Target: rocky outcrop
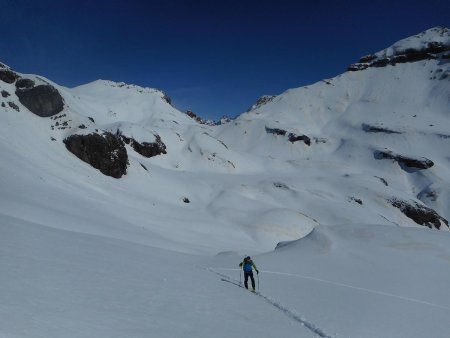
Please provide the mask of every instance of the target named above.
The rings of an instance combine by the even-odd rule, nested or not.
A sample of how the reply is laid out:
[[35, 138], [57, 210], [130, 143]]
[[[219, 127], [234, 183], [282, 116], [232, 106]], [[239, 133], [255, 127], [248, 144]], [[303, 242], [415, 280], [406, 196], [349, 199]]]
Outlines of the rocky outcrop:
[[377, 133], [396, 134], [402, 134], [401, 132], [392, 130], [386, 128], [375, 126], [370, 125], [363, 123], [362, 125], [362, 129], [366, 132]]
[[6, 83], [11, 84], [15, 82], [19, 77], [19, 75], [12, 71], [8, 69], [1, 69], [0, 72], [0, 80]]
[[397, 64], [415, 62], [423, 60], [438, 59], [443, 59], [448, 57], [450, 49], [450, 29], [443, 27], [436, 27], [410, 38], [398, 42], [386, 50], [373, 54], [362, 57], [358, 62], [353, 64], [348, 67], [347, 71], [358, 71], [373, 67], [384, 67], [389, 65], [394, 66]]
[[277, 96], [273, 95], [265, 95], [259, 98], [258, 98], [254, 105], [253, 105], [246, 111], [248, 112], [256, 109], [272, 101]]
[[363, 205], [363, 201], [359, 198], [358, 198], [351, 196], [350, 198], [349, 196], [349, 201], [352, 202], [352, 201], [358, 203], [359, 205]]
[[270, 128], [266, 126], [265, 128], [266, 132], [266, 133], [271, 134], [282, 136], [285, 136], [287, 133], [287, 131], [282, 129], [276, 128]]
[[387, 180], [381, 177], [375, 176], [374, 177], [379, 179], [385, 186], [388, 186], [388, 182], [386, 181]]
[[2, 89], [1, 94], [3, 98], [6, 98], [11, 95], [7, 92], [8, 91], [3, 90]]
[[25, 88], [30, 88], [34, 87], [35, 84], [33, 80], [29, 79], [26, 79], [22, 78], [18, 80], [17, 79], [16, 85], [15, 83], [16, 88], [20, 89]]
[[289, 133], [285, 130], [277, 128], [270, 128], [266, 126], [266, 128], [265, 126], [266, 133], [275, 135], [280, 136], [286, 136], [286, 134], [289, 141], [289, 142], [294, 143], [299, 141], [303, 141], [306, 145], [310, 146], [311, 144], [311, 140], [308, 136], [304, 135], [297, 135], [293, 133]]
[[389, 201], [392, 205], [400, 210], [404, 214], [418, 224], [432, 228], [440, 229], [442, 225], [449, 226], [447, 220], [439, 215], [437, 212], [432, 209], [413, 201], [408, 202], [394, 198]]
[[297, 135], [293, 133], [289, 133], [288, 138], [288, 140], [292, 143], [294, 143], [298, 141], [303, 141], [306, 145], [310, 146], [311, 144], [311, 140], [308, 136], [304, 135]]
[[126, 174], [127, 170], [128, 160], [126, 149], [122, 140], [111, 133], [107, 132], [102, 135], [97, 134], [81, 135], [73, 135], [67, 138], [63, 141], [66, 146], [66, 148], [76, 156], [93, 167], [99, 170], [105, 175], [110, 176], [115, 178], [119, 178]]
[[235, 119], [233, 118], [231, 118], [225, 115], [220, 118], [220, 120], [215, 124], [219, 125], [223, 125], [228, 123], [232, 121], [233, 120]]
[[187, 110], [185, 114], [187, 115], [198, 123], [200, 124], [213, 126], [217, 124], [213, 121], [211, 120], [206, 120], [202, 118], [192, 111], [191, 110]]
[[20, 108], [13, 102], [8, 102], [9, 107], [10, 107], [18, 112], [20, 111]]
[[416, 158], [407, 157], [402, 155], [396, 154], [389, 150], [380, 151], [379, 149], [374, 152], [374, 157], [379, 160], [384, 159], [389, 159], [393, 160], [397, 162], [402, 166], [409, 168], [421, 169], [421, 170], [430, 168], [434, 165], [433, 161], [423, 157], [418, 159]]
[[190, 110], [187, 110], [185, 114], [197, 122], [197, 123], [202, 124], [206, 124], [206, 121], [197, 115], [197, 114]]
[[155, 142], [146, 142], [138, 143], [135, 139], [127, 137], [121, 134], [120, 137], [125, 143], [130, 145], [133, 149], [141, 155], [148, 158], [163, 154], [167, 154], [166, 149], [166, 145], [162, 141], [160, 135], [154, 135], [156, 139]]
[[398, 54], [383, 58], [379, 58], [374, 55], [366, 56], [360, 59], [358, 63], [351, 64], [347, 70], [350, 71], [357, 71], [366, 69], [372, 67], [384, 67], [390, 65], [394, 66], [397, 64], [415, 62], [423, 60], [438, 59], [441, 57], [440, 53], [450, 50], [450, 46], [445, 45], [437, 43], [430, 43], [426, 48], [418, 50], [419, 49], [407, 49], [403, 51]]
[[62, 111], [64, 107], [64, 103], [63, 99], [60, 94], [53, 86], [49, 85], [41, 85], [31, 88], [23, 88], [25, 89], [18, 88], [15, 93], [18, 97], [20, 102], [33, 113], [39, 116], [44, 117], [49, 117], [57, 114]]
[[172, 105], [172, 100], [167, 94], [163, 92], [163, 94], [162, 99], [170, 105]]

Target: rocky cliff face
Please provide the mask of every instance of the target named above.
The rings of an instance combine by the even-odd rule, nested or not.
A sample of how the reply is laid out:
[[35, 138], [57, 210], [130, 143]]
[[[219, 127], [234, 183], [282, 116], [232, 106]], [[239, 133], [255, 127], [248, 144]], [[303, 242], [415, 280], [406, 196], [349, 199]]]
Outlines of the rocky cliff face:
[[102, 135], [97, 134], [79, 135], [72, 135], [65, 139], [64, 138], [64, 143], [69, 151], [83, 161], [89, 164], [93, 167], [99, 170], [104, 174], [115, 178], [119, 178], [126, 174], [128, 159], [127, 153], [123, 141], [117, 136], [107, 132]]

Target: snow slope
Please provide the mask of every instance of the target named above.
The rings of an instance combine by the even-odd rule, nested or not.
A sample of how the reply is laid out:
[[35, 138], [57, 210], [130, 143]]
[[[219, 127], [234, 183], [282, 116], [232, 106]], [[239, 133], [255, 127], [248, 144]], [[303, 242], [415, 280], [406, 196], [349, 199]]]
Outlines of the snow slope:
[[238, 335], [253, 337], [427, 337], [446, 338], [449, 331], [450, 298], [446, 292], [449, 275], [449, 233], [419, 229], [361, 225], [325, 227], [320, 225], [307, 237], [287, 245], [273, 252], [253, 257], [260, 270], [259, 285], [260, 295], [255, 295], [221, 279], [239, 283], [239, 272], [236, 268], [241, 256], [233, 253], [223, 254], [213, 257], [182, 254], [126, 241], [56, 229], [3, 215], [0, 230], [0, 267], [2, 272], [0, 294], [1, 337], [227, 337]]
[[[449, 232], [443, 218], [449, 219], [450, 188], [449, 155], [450, 61], [442, 50], [431, 58], [353, 71], [301, 88], [291, 89], [275, 97], [266, 97], [236, 119], [217, 126], [200, 124], [172, 107], [169, 98], [160, 90], [101, 80], [75, 88], [65, 88], [37, 75], [15, 73], [22, 78], [56, 88], [64, 100], [64, 110], [54, 116], [43, 118], [32, 113], [17, 99], [15, 83], [0, 82], [0, 225], [0, 337], [227, 337], [244, 334], [250, 337], [296, 336], [305, 337], [447, 337], [450, 327], [445, 319], [450, 309], [445, 283], [449, 278]], [[106, 176], [68, 151], [63, 142], [68, 136], [107, 132], [128, 137], [140, 143], [154, 142], [160, 137], [168, 153], [148, 158], [138, 153], [130, 144], [125, 145], [128, 158], [127, 173], [119, 179]], [[413, 48], [424, 48], [432, 42], [449, 45], [449, 29], [435, 28], [399, 42], [375, 55], [382, 59]], [[252, 295], [232, 284], [240, 280], [236, 267], [244, 254], [254, 255], [261, 272], [261, 295]], [[393, 201], [405, 201], [419, 210], [426, 207], [443, 217], [430, 229], [415, 222], [406, 211], [395, 207]], [[418, 168], [399, 163], [399, 158], [417, 161], [428, 168]], [[273, 251], [279, 241], [285, 244]], [[6, 65], [0, 72], [11, 71]]]

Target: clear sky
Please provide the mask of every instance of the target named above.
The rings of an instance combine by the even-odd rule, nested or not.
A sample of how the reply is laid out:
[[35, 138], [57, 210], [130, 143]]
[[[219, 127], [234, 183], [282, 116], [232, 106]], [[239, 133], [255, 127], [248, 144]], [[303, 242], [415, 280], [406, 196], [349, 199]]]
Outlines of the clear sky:
[[170, 0], [88, 0], [0, 0], [0, 60], [19, 72], [40, 74], [64, 86], [72, 87], [98, 79], [106, 79], [162, 89], [171, 97], [175, 106], [183, 111], [190, 109], [205, 118], [217, 119], [223, 115], [234, 116], [247, 110], [259, 96], [270, 94], [279, 94], [288, 89], [313, 83], [342, 73], [350, 63], [355, 62], [362, 56], [387, 47], [396, 41], [435, 26], [450, 26], [450, 0], [371, 1], [319, 0], [308, 1], [266, 0], [212, 0], [208, 1]]

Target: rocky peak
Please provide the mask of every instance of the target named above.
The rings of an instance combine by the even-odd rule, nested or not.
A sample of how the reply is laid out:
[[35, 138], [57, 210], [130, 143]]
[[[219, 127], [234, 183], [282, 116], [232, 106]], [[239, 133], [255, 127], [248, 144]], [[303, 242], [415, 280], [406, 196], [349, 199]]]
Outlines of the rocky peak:
[[192, 111], [191, 110], [187, 110], [185, 114], [197, 122], [197, 123], [207, 125], [215, 125], [215, 123], [214, 122], [210, 120], [206, 120], [202, 118]]
[[253, 105], [246, 111], [249, 112], [258, 108], [272, 101], [276, 96], [274, 95], [264, 95], [257, 99], [257, 100], [254, 105]]
[[414, 62], [422, 60], [450, 58], [450, 30], [445, 27], [434, 27], [418, 34], [399, 41], [387, 48], [374, 54], [367, 55], [363, 57], [356, 63], [349, 66], [347, 70], [352, 71], [364, 70], [370, 67], [384, 67], [388, 65], [395, 65], [399, 63], [403, 63]]

